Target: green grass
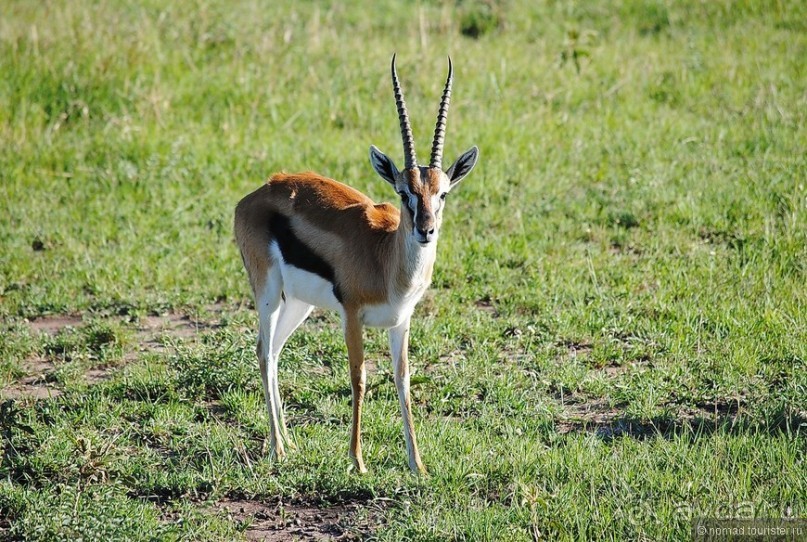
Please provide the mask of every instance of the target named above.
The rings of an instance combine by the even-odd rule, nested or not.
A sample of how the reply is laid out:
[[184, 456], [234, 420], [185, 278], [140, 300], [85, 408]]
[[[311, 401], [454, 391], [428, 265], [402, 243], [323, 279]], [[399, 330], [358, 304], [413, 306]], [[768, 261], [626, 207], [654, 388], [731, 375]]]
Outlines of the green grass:
[[[380, 540], [688, 539], [691, 517], [807, 515], [807, 94], [807, 8], [802, 2], [531, 2], [518, 0], [399, 3], [384, 0], [372, 9], [328, 2], [88, 2], [5, 2], [0, 13], [0, 388], [18, 384], [30, 359], [46, 359], [58, 397], [3, 402], [0, 420], [0, 540], [102, 539], [107, 540], [232, 540], [247, 526], [210, 510], [221, 499], [385, 503], [387, 520], [371, 533]], [[449, 53], [456, 69], [445, 161], [476, 143], [482, 152], [478, 167], [449, 200], [432, 289], [417, 310], [412, 335], [413, 397], [427, 479], [409, 475], [383, 333], [367, 332], [368, 357], [377, 364], [365, 410], [366, 477], [348, 471], [349, 380], [338, 322], [328, 315], [294, 335], [280, 362], [281, 387], [296, 449], [283, 464], [271, 461], [254, 347], [256, 320], [231, 229], [233, 205], [273, 172], [313, 170], [344, 181], [380, 200], [397, 200], [368, 164], [370, 143], [396, 157], [402, 152], [387, 68], [395, 50], [421, 156], [429, 143]], [[219, 325], [181, 336], [165, 333], [163, 347], [140, 350], [138, 326], [147, 315], [177, 312]], [[54, 314], [81, 315], [82, 324], [54, 335], [38, 335], [25, 320]], [[111, 378], [90, 384], [83, 375], [101, 367]]]

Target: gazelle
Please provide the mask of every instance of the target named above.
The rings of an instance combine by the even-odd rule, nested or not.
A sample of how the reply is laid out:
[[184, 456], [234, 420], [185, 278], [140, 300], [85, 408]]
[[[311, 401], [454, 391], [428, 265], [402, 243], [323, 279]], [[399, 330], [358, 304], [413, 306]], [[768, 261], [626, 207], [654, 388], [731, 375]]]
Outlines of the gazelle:
[[293, 447], [287, 433], [278, 385], [278, 357], [286, 340], [316, 306], [338, 311], [342, 319], [351, 375], [353, 416], [349, 454], [357, 471], [366, 472], [360, 440], [361, 414], [366, 378], [363, 348], [363, 326], [388, 328], [395, 383], [399, 398], [409, 465], [414, 472], [425, 472], [418, 450], [410, 404], [410, 377], [407, 353], [411, 314], [431, 281], [438, 237], [446, 195], [473, 169], [478, 157], [478, 147], [469, 148], [446, 172], [442, 168], [442, 154], [453, 75], [451, 60], [437, 119], [429, 166], [418, 166], [411, 127], [393, 56], [390, 70], [403, 141], [404, 169], [399, 171], [391, 159], [374, 146], [370, 147], [370, 162], [377, 173], [395, 188], [402, 201], [400, 211], [388, 203], [376, 204], [358, 190], [313, 173], [276, 174], [264, 185], [241, 200], [235, 209], [235, 235], [254, 295], [259, 318], [257, 353], [270, 423], [270, 446], [277, 458], [285, 456], [284, 444]]

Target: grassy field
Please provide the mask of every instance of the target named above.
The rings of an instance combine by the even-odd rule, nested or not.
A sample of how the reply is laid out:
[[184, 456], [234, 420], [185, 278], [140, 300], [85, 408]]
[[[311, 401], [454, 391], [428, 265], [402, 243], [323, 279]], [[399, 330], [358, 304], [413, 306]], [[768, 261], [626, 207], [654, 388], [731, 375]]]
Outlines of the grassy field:
[[[389, 540], [687, 540], [694, 517], [807, 517], [807, 5], [802, 2], [449, 0], [406, 3], [381, 0], [371, 8], [336, 2], [15, 1], [0, 9], [0, 540], [227, 540], [264, 536], [271, 540], [335, 536]], [[274, 172], [312, 170], [347, 182], [378, 200], [398, 201], [366, 159], [371, 142], [401, 162], [401, 145], [387, 67], [395, 51], [421, 156], [429, 144], [449, 53], [456, 69], [445, 162], [477, 143], [481, 162], [448, 203], [433, 285], [415, 313], [410, 353], [417, 429], [428, 478], [409, 474], [384, 332], [367, 331], [370, 394], [365, 406], [365, 477], [349, 471], [350, 390], [345, 349], [335, 315], [317, 312], [292, 338], [280, 361], [280, 382], [296, 450], [282, 463], [272, 461], [254, 347], [257, 323], [231, 226], [234, 204]]]

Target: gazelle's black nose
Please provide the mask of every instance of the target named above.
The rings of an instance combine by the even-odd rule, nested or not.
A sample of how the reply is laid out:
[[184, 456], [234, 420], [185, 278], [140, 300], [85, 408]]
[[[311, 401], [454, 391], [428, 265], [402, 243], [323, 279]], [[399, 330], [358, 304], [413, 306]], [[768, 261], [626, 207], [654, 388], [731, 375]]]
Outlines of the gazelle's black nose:
[[425, 231], [417, 227], [416, 226], [415, 230], [417, 241], [422, 244], [426, 244], [431, 242], [435, 236], [435, 228], [431, 228], [429, 231]]

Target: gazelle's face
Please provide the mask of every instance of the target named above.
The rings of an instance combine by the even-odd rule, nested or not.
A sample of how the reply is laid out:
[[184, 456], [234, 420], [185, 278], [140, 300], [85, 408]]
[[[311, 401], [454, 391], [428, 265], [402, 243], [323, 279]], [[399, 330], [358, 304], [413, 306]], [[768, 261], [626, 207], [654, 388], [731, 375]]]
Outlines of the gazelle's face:
[[416, 166], [399, 171], [391, 159], [374, 146], [370, 147], [371, 164], [378, 174], [393, 186], [402, 200], [402, 213], [407, 213], [411, 219], [413, 238], [422, 246], [426, 246], [436, 241], [442, 220], [442, 213], [447, 194], [472, 170], [478, 158], [478, 148], [474, 146], [460, 156], [454, 164], [445, 171], [438, 167]]
[[444, 172], [438, 168], [433, 168], [420, 166], [400, 172], [395, 184], [395, 188], [402, 200], [402, 212], [408, 213], [412, 224], [412, 234], [415, 241], [424, 246], [436, 241], [442, 221], [442, 212], [450, 186], [450, 181]]

